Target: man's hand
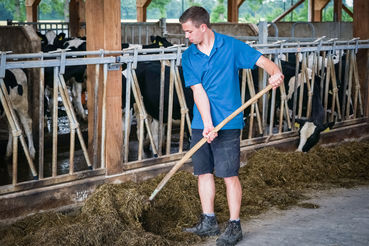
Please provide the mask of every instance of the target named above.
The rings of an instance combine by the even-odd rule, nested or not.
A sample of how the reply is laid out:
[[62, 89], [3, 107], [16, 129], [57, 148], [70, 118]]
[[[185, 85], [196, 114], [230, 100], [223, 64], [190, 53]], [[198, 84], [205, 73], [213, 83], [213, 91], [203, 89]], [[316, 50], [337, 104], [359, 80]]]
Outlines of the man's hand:
[[269, 81], [268, 79], [269, 83], [269, 84], [273, 86], [273, 89], [275, 89], [279, 86], [282, 82], [283, 84], [284, 76], [281, 72], [278, 72], [276, 73], [274, 75], [270, 76]]
[[207, 142], [210, 143], [219, 135], [215, 132], [210, 132], [215, 128], [212, 126], [213, 125], [204, 127], [203, 134], [204, 137], [207, 138]]

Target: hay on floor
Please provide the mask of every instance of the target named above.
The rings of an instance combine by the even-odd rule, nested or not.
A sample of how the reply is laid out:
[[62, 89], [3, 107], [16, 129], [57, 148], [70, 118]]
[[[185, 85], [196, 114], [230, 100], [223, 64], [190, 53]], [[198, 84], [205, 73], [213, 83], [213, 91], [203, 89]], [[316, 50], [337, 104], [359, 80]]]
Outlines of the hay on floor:
[[[197, 193], [197, 180], [191, 173], [181, 171], [174, 176], [150, 204], [147, 199], [164, 175], [158, 177], [139, 184], [129, 182], [122, 184], [106, 184], [99, 187], [87, 200], [79, 212], [72, 216], [59, 213], [43, 213], [28, 217], [8, 226], [3, 226], [0, 230], [0, 245], [190, 245], [202, 239], [192, 234], [182, 232], [183, 227], [191, 226], [197, 222], [201, 209]], [[352, 142], [331, 148], [314, 147], [309, 153], [289, 152], [280, 152], [272, 148], [266, 148], [255, 152], [240, 171], [240, 178], [243, 190], [241, 217], [245, 219], [252, 215], [257, 215], [273, 206], [277, 206], [283, 209], [296, 204], [304, 198], [304, 191], [308, 188], [315, 189], [342, 186], [347, 187], [369, 183], [369, 163], [366, 156], [369, 151], [369, 141], [363, 142]], [[216, 178], [217, 191], [215, 212], [220, 223], [225, 222], [229, 217], [223, 180]], [[314, 207], [313, 205], [301, 203], [301, 206]]]

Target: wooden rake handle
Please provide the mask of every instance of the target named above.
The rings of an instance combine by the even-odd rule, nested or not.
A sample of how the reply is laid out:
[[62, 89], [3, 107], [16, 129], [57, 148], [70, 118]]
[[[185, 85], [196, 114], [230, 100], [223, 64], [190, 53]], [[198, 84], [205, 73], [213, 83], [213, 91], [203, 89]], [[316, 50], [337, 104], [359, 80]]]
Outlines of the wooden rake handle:
[[[187, 152], [182, 158], [182, 159], [177, 162], [167, 174], [158, 185], [151, 195], [149, 199], [151, 202], [157, 194], [165, 185], [169, 180], [184, 163], [203, 145], [207, 140], [204, 136], [200, 141]], [[271, 89], [273, 85], [269, 85], [259, 92], [226, 118], [213, 129], [212, 132], [217, 132], [225, 125], [236, 116], [243, 111]]]

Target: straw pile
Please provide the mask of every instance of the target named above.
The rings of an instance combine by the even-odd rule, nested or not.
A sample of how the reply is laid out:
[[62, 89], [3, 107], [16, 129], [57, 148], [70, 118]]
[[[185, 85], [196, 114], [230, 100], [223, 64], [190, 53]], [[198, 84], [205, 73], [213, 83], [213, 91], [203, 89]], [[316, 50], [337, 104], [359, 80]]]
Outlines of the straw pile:
[[[46, 213], [34, 215], [8, 226], [3, 226], [0, 230], [0, 245], [190, 245], [201, 240], [199, 237], [182, 232], [182, 228], [196, 223], [200, 212], [200, 205], [197, 193], [197, 180], [192, 174], [185, 172], [178, 172], [168, 183], [150, 205], [147, 201], [149, 196], [164, 175], [140, 184], [130, 182], [122, 184], [106, 184], [99, 187], [88, 199], [80, 210], [74, 216], [60, 213]], [[258, 214], [273, 206], [284, 209], [296, 204], [305, 198], [303, 193], [308, 189], [318, 189], [342, 186], [348, 187], [364, 184], [369, 184], [369, 163], [366, 156], [369, 151], [369, 141], [358, 143], [354, 142], [345, 144], [332, 148], [326, 148], [316, 147], [307, 154], [294, 152], [279, 152], [272, 148], [266, 148], [255, 152], [248, 161], [247, 165], [240, 170], [240, 178], [243, 189], [243, 195], [241, 217], [245, 219], [252, 215]], [[228, 211], [223, 180], [216, 179], [217, 192], [216, 197], [216, 212], [219, 222], [225, 222], [228, 218]], [[316, 205], [303, 203], [299, 205], [316, 209]]]

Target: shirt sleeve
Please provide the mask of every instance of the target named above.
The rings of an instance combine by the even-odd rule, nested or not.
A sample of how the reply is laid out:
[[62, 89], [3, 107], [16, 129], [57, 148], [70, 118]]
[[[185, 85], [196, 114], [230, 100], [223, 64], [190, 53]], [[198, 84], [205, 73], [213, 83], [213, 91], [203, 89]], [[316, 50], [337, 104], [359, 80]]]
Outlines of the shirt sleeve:
[[188, 87], [201, 83], [201, 79], [196, 76], [193, 66], [191, 62], [191, 58], [188, 53], [189, 52], [184, 52], [182, 55], [182, 65], [184, 78], [185, 82], [185, 86]]
[[258, 51], [247, 44], [239, 40], [235, 40], [236, 52], [236, 65], [238, 69], [244, 68], [245, 69], [254, 69], [257, 61], [260, 57], [262, 54]]

